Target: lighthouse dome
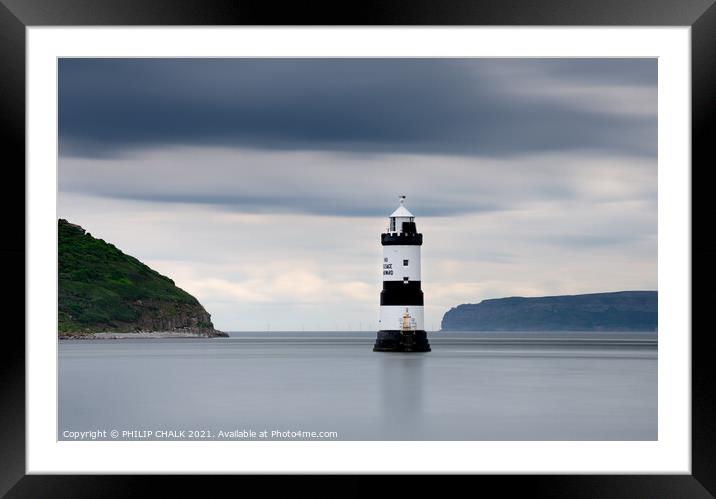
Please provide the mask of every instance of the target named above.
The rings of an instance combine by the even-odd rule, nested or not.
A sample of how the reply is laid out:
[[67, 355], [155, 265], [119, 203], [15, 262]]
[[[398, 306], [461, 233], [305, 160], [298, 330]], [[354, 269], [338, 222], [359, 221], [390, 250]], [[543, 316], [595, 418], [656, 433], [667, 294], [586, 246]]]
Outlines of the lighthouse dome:
[[402, 204], [389, 216], [392, 217], [414, 217], [414, 215]]
[[404, 206], [405, 196], [400, 196], [400, 205], [390, 216], [389, 220], [390, 222], [388, 230], [391, 233], [400, 233], [404, 231], [405, 224], [411, 224], [408, 226], [412, 228], [411, 232], [415, 232], [414, 223], [414, 215]]
[[391, 218], [398, 217], [414, 217], [414, 215], [406, 208], [404, 204], [405, 200], [405, 196], [401, 196], [400, 200], [400, 204], [398, 208], [390, 215]]

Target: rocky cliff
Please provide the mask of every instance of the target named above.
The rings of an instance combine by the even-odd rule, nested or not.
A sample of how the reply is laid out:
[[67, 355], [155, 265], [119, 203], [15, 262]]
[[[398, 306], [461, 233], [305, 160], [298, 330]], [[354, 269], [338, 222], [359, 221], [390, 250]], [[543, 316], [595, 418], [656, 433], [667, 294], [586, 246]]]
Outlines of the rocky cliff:
[[228, 335], [215, 329], [210, 315], [192, 295], [177, 287], [171, 279], [158, 273], [135, 258], [125, 254], [113, 245], [94, 237], [79, 226], [60, 219], [58, 223], [58, 330], [61, 337], [85, 336], [100, 332], [128, 333], [135, 332], [171, 332], [212, 337]]
[[658, 306], [658, 296], [656, 291], [625, 291], [621, 292], [527, 298], [517, 297], [484, 300], [476, 304], [463, 304], [449, 310], [442, 318], [441, 330], [492, 331], [653, 331], [657, 330]]

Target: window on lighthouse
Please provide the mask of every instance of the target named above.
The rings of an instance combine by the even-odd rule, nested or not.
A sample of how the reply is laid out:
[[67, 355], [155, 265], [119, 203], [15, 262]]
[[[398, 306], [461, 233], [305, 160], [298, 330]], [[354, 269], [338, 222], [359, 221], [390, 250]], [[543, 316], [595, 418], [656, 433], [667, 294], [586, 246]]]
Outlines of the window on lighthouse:
[[403, 277], [403, 281], [406, 285], [409, 281], [409, 277]]
[[406, 266], [407, 267], [409, 263], [409, 260], [408, 259], [404, 259], [403, 262], [403, 266]]

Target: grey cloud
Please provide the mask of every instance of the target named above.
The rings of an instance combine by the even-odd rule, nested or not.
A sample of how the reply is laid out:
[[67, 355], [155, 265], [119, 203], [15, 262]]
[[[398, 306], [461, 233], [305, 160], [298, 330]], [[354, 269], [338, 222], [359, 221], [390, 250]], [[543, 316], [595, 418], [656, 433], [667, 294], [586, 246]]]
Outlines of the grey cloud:
[[630, 233], [594, 234], [584, 233], [549, 235], [542, 240], [554, 245], [567, 248], [580, 249], [585, 249], [627, 244], [650, 236], [649, 235]]
[[429, 155], [372, 155], [370, 161], [363, 161], [360, 157], [321, 153], [293, 152], [272, 152], [196, 147], [157, 150], [129, 158], [100, 159], [92, 158], [60, 158], [60, 190], [109, 198], [162, 203], [205, 205], [224, 211], [244, 213], [299, 213], [329, 216], [357, 216], [384, 217], [394, 209], [397, 194], [408, 194], [410, 206], [422, 217], [530, 209], [535, 203], [599, 204], [619, 202], [653, 202], [656, 198], [656, 163], [647, 158], [593, 156], [585, 153], [544, 155], [500, 160], [483, 158]]
[[[581, 96], [580, 87], [609, 87], [607, 99], [628, 101], [636, 93], [651, 95], [656, 86], [656, 60], [650, 59], [61, 59], [59, 63], [59, 125], [62, 156], [113, 156], [144, 148], [173, 145], [214, 145], [279, 150], [318, 150], [351, 153], [390, 153], [506, 156], [548, 151], [593, 150], [652, 156], [656, 155], [656, 100], [646, 96], [647, 108], [653, 100], [652, 114], [606, 113], [585, 106], [591, 95]], [[557, 95], [546, 100], [534, 86], [542, 85], [547, 92], [557, 89]], [[577, 98], [559, 98], [563, 88], [576, 92]], [[622, 95], [619, 88], [630, 89]]]

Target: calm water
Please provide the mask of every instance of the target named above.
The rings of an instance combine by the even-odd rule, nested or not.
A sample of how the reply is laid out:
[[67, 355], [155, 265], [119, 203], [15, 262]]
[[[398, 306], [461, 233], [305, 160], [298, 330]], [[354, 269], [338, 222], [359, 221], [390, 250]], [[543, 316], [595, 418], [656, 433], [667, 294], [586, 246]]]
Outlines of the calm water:
[[[98, 431], [80, 437], [112, 440], [111, 429], [119, 432], [117, 439], [336, 439], [335, 435], [275, 434], [271, 432], [335, 432], [340, 440], [657, 440], [657, 347], [655, 334], [533, 333], [432, 333], [430, 337], [433, 352], [422, 354], [372, 353], [373, 333], [338, 332], [265, 333], [234, 333], [231, 338], [75, 341], [59, 342], [59, 440], [80, 438], [78, 432]], [[219, 438], [219, 431], [242, 432], [227, 436]]]

